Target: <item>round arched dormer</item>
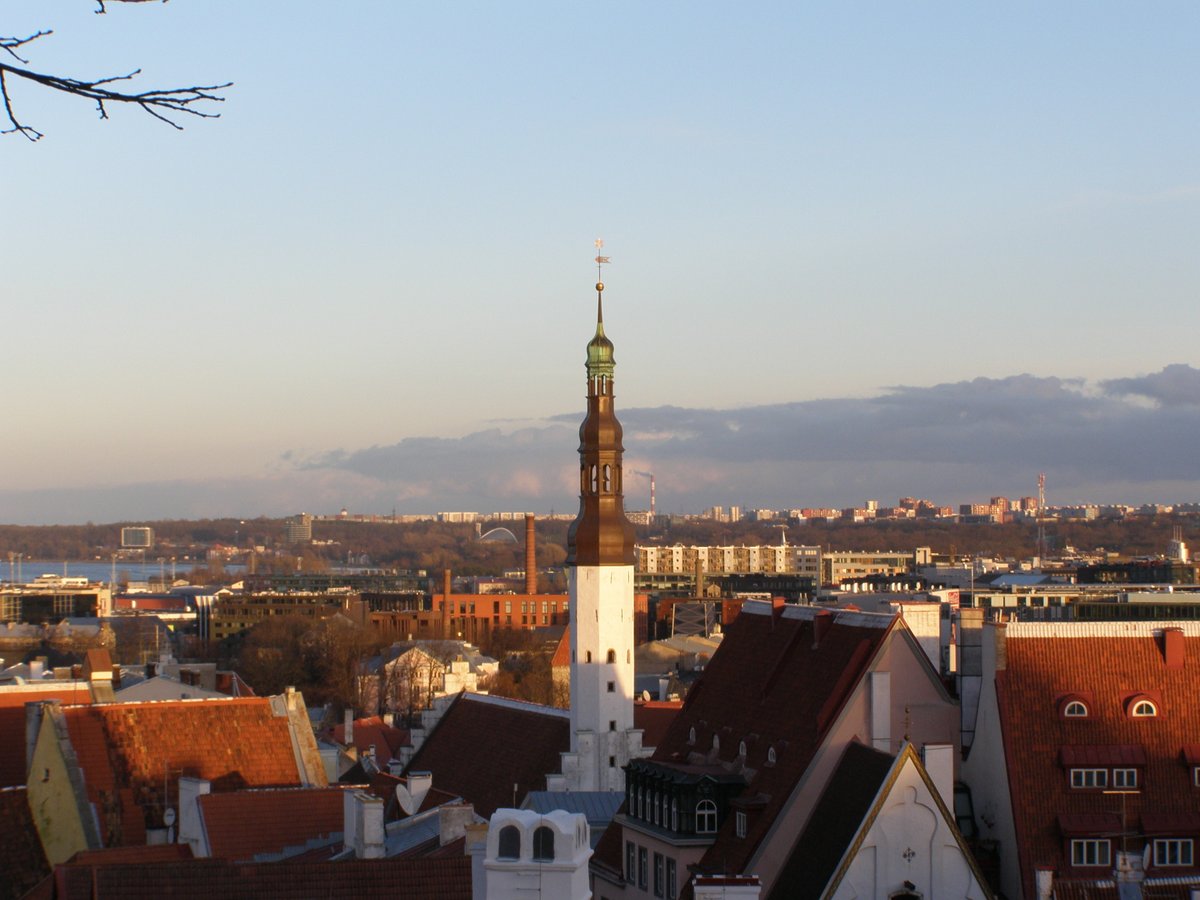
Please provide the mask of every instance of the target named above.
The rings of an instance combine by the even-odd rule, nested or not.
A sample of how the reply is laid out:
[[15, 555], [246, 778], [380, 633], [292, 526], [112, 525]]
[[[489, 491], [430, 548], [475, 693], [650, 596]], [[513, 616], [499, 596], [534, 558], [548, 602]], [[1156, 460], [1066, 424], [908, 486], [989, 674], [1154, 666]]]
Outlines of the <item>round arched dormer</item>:
[[519, 828], [515, 825], [506, 825], [500, 830], [497, 849], [497, 859], [515, 860], [520, 858], [521, 836]]
[[533, 834], [533, 860], [542, 862], [553, 861], [555, 857], [555, 835], [552, 829], [544, 825], [536, 828]]

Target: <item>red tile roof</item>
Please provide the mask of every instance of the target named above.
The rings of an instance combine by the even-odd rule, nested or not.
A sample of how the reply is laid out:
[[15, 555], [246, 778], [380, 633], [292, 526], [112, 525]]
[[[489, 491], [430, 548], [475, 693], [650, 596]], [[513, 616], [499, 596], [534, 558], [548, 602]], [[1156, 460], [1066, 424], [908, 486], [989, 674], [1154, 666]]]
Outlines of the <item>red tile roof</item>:
[[321, 862], [234, 863], [222, 860], [186, 860], [170, 864], [90, 866], [69, 864], [56, 868], [53, 881], [53, 900], [144, 900], [254, 900], [299, 900], [317, 897], [327, 900], [363, 900], [402, 897], [406, 900], [471, 900], [471, 859], [464, 855], [453, 858], [365, 860]]
[[[740, 796], [765, 801], [751, 817], [745, 839], [736, 838], [734, 816], [729, 816], [698, 865], [701, 871], [742, 872], [784, 806], [831, 725], [896, 622], [895, 616], [843, 611], [827, 613], [828, 631], [816, 642], [813, 609], [801, 607], [773, 608], [771, 604], [751, 601], [732, 624], [651, 759], [686, 766], [692, 753], [708, 754], [716, 736], [719, 740], [718, 760], [732, 762], [738, 754], [740, 741], [747, 744], [746, 768], [754, 773]], [[776, 750], [776, 764], [767, 765], [768, 750]], [[688, 738], [693, 728], [696, 736], [694, 744]]]
[[277, 854], [288, 848], [302, 847], [310, 840], [326, 838], [343, 830], [344, 819], [343, 804], [345, 790], [341, 788], [303, 788], [299, 789], [250, 790], [201, 795], [199, 803], [212, 857], [231, 860], [250, 861], [261, 855]]
[[[381, 768], [386, 768], [389, 761], [394, 757], [399, 755], [400, 749], [410, 743], [409, 732], [386, 724], [380, 715], [355, 720], [353, 724], [353, 743], [361, 754], [367, 752], [371, 745], [375, 747], [377, 765]], [[345, 745], [345, 725], [341, 724], [331, 729], [330, 733], [335, 741]]]
[[50, 873], [50, 867], [43, 851], [28, 802], [27, 790], [24, 786], [0, 789], [0, 874], [0, 900], [15, 900], [36, 885]]
[[247, 787], [298, 786], [300, 782], [286, 717], [274, 715], [268, 698], [223, 699], [167, 701], [63, 707], [62, 711], [74, 751], [84, 774], [88, 798], [96, 809], [105, 846], [145, 843], [145, 828], [162, 826], [164, 776], [168, 782], [168, 797], [177, 797], [179, 776], [188, 775], [209, 780], [215, 793]]
[[530, 790], [546, 790], [545, 775], [561, 770], [560, 753], [570, 749], [570, 727], [568, 711], [482, 695], [465, 693], [456, 698], [407, 766], [406, 771], [431, 771], [434, 787], [456, 794], [472, 804], [479, 815], [489, 817], [498, 808], [518, 805]]
[[0, 787], [26, 785], [26, 756], [25, 736], [26, 720], [25, 703], [47, 700], [58, 700], [65, 704], [86, 704], [92, 701], [91, 689], [86, 682], [81, 681], [58, 687], [25, 685], [0, 687]]
[[683, 706], [683, 701], [636, 701], [634, 708], [634, 726], [643, 730], [642, 746], [652, 748], [657, 747], [665, 737], [670, 726]]
[[[1012, 624], [1005, 631], [1006, 668], [996, 673], [996, 691], [1005, 749], [1023, 890], [1033, 897], [1036, 866], [1054, 866], [1063, 877], [1073, 874], [1065, 855], [1064, 830], [1076, 831], [1093, 816], [1110, 823], [1124, 817], [1128, 831], [1136, 832], [1140, 820], [1150, 813], [1193, 812], [1200, 804], [1200, 790], [1193, 785], [1191, 769], [1184, 763], [1185, 748], [1200, 734], [1200, 625], [1185, 622], [1185, 665], [1178, 669], [1165, 665], [1161, 623], [1108, 623]], [[1126, 766], [1139, 768], [1138, 792], [1114, 796], [1095, 789], [1071, 789], [1068, 768], [1073, 762], [1091, 767]], [[1157, 717], [1133, 718], [1125, 714], [1124, 700], [1135, 692], [1156, 692], [1162, 703]], [[1087, 694], [1094, 698], [1085, 717], [1060, 716], [1057, 700], [1066, 694]], [[1172, 869], [1171, 874], [1196, 876], [1200, 869]]]

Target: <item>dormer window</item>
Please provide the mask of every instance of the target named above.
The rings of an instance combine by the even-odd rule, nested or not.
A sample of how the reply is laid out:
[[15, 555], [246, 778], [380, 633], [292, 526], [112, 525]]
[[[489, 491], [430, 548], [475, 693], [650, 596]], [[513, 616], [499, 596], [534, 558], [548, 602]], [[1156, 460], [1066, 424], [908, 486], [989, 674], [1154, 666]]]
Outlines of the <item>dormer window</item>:
[[1067, 703], [1064, 708], [1063, 715], [1068, 718], [1083, 718], [1088, 716], [1088, 708], [1082, 701], [1076, 700], [1072, 700]]
[[719, 751], [720, 745], [719, 735], [715, 734], [714, 733], [712, 743], [712, 750]]
[[1103, 768], [1075, 768], [1070, 770], [1071, 788], [1084, 789], [1106, 788], [1108, 784], [1108, 770]]
[[747, 746], [745, 741], [739, 742], [738, 755], [742, 760], [745, 760], [747, 753]]
[[697, 806], [695, 811], [696, 823], [696, 833], [701, 834], [715, 833], [717, 829], [717, 808], [714, 802], [710, 800], [702, 800]]
[[1156, 705], [1151, 701], [1147, 699], [1140, 699], [1133, 702], [1130, 713], [1133, 718], [1141, 718], [1154, 717], [1158, 715], [1158, 710]]
[[696, 730], [694, 726], [689, 728], [688, 743], [690, 745], [694, 745], [696, 741]]
[[767, 765], [775, 765], [777, 760], [776, 753], [774, 747], [768, 748], [767, 757]]

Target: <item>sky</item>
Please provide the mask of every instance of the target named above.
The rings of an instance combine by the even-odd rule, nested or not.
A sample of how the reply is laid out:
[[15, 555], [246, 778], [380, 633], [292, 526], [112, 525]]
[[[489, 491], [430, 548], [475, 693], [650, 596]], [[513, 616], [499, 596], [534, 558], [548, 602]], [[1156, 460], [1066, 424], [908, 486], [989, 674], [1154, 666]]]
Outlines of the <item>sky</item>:
[[[584, 347], [594, 327], [594, 238], [605, 239], [605, 328], [616, 344], [618, 412], [626, 426], [627, 470], [656, 473], [660, 511], [697, 512], [709, 505], [840, 506], [913, 494], [949, 503], [1031, 493], [1044, 470], [1050, 503], [1200, 500], [1200, 361], [1195, 342], [1200, 281], [1200, 8], [1192, 3], [947, 4], [457, 3], [182, 0], [109, 6], [101, 17], [88, 0], [8, 0], [0, 36], [55, 30], [23, 51], [32, 69], [85, 77], [141, 70], [146, 88], [232, 81], [217, 120], [183, 120], [178, 132], [133, 109], [111, 109], [105, 122], [86, 101], [12, 83], [14, 111], [46, 137], [0, 136], [6, 437], [0, 450], [0, 521], [36, 523], [259, 514], [573, 508]], [[646, 507], [644, 476], [632, 476], [628, 507]]]

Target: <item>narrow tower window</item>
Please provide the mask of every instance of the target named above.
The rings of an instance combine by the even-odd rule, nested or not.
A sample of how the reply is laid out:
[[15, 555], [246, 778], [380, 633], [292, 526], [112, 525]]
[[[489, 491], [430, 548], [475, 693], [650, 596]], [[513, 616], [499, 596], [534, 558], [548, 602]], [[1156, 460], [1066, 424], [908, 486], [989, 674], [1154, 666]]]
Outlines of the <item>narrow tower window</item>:
[[611, 465], [605, 464], [603, 468], [603, 488], [606, 493], [612, 491]]
[[606, 660], [608, 664], [616, 664], [616, 655], [615, 650], [609, 649], [607, 652], [607, 658]]

